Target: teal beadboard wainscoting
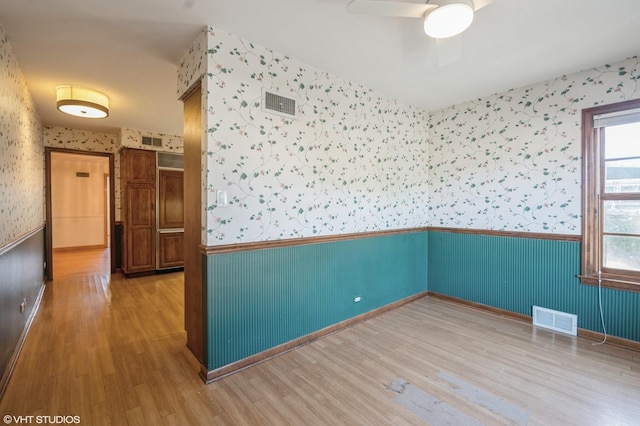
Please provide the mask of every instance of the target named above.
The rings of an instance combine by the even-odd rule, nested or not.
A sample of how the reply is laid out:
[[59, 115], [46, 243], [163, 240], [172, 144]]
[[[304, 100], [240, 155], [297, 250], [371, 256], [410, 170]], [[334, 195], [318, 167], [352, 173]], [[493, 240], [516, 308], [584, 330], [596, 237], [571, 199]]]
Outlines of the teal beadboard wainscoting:
[[[580, 273], [581, 243], [574, 241], [450, 232], [429, 231], [428, 236], [428, 283], [429, 291], [525, 315], [531, 316], [534, 305], [578, 315], [578, 328], [601, 333], [602, 329], [598, 304], [598, 287], [582, 285], [576, 275]], [[640, 342], [640, 293], [602, 288], [602, 299], [605, 324], [609, 335]]]
[[[344, 240], [340, 241], [208, 255], [206, 259], [207, 295], [207, 366], [210, 371], [368, 312], [427, 290], [427, 233], [423, 231]], [[355, 297], [361, 297], [360, 302], [354, 302]]]

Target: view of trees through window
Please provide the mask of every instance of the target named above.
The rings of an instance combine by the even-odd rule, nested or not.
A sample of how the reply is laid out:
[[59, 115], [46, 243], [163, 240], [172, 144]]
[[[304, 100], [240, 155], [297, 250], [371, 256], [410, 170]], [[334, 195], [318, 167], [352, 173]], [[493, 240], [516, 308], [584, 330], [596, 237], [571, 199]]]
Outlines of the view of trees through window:
[[601, 150], [602, 154], [601, 170], [603, 174], [601, 194], [602, 228], [602, 269], [608, 268], [640, 272], [640, 122], [605, 127]]

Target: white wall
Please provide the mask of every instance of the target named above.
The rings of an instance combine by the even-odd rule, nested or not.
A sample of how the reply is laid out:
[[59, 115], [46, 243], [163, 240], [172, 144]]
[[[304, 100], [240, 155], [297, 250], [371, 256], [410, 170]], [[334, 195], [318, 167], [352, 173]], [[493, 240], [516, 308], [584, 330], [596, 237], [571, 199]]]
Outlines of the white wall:
[[[91, 156], [53, 152], [51, 156], [52, 225], [53, 237], [53, 248], [60, 248], [94, 246], [105, 246], [109, 243], [104, 237], [108, 232], [108, 227], [104, 228], [108, 217], [107, 205], [105, 201], [105, 175], [109, 175], [109, 165], [108, 158], [104, 157]], [[77, 177], [75, 172], [89, 172], [89, 177]]]

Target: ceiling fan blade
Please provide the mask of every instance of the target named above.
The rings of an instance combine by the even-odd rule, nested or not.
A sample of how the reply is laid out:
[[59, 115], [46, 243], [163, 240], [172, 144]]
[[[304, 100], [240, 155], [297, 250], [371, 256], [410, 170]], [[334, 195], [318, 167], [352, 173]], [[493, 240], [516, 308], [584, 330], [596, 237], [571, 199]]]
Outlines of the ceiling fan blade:
[[476, 11], [494, 2], [494, 0], [473, 0], [474, 11]]
[[346, 9], [349, 13], [358, 14], [380, 16], [402, 17], [415, 18], [422, 18], [427, 11], [435, 8], [438, 6], [421, 3], [414, 3], [391, 1], [369, 0], [353, 0], [346, 5]]
[[460, 60], [462, 53], [462, 34], [460, 34], [455, 36], [441, 39], [436, 39], [436, 44], [437, 62], [439, 67], [444, 67], [452, 64]]

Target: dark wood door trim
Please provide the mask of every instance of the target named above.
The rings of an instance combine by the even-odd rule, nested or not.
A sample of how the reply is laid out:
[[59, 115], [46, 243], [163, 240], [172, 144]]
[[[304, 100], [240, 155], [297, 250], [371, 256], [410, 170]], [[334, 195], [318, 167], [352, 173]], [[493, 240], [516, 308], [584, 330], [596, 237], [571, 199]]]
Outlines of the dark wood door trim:
[[49, 147], [45, 147], [45, 211], [46, 218], [45, 241], [45, 259], [46, 263], [45, 274], [47, 280], [53, 280], [53, 265], [52, 228], [52, 215], [51, 192], [51, 153], [56, 152], [79, 155], [89, 155], [107, 157], [109, 161], [109, 173], [111, 177], [110, 196], [110, 216], [109, 220], [110, 234], [110, 267], [112, 273], [116, 272], [116, 256], [115, 251], [116, 247], [115, 238], [115, 191], [113, 183], [115, 180], [115, 158], [113, 153], [106, 153], [76, 150]]

